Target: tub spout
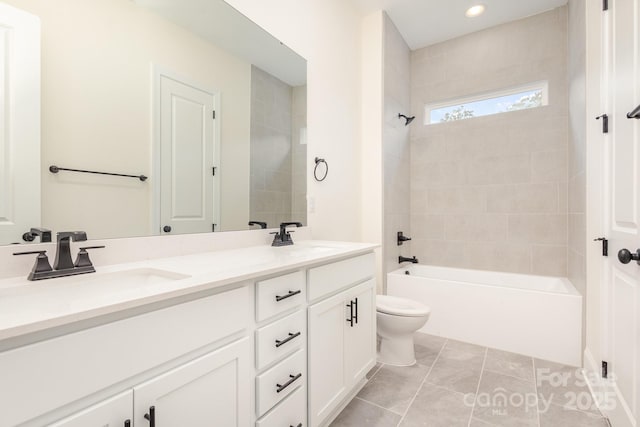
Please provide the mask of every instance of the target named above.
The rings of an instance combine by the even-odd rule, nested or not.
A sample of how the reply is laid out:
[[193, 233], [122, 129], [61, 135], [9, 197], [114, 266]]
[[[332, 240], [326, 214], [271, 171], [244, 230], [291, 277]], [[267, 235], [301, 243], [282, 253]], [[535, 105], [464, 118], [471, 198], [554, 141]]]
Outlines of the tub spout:
[[399, 256], [399, 263], [410, 262], [416, 264], [419, 262], [418, 260], [414, 255], [412, 258], [402, 257], [404, 256]]

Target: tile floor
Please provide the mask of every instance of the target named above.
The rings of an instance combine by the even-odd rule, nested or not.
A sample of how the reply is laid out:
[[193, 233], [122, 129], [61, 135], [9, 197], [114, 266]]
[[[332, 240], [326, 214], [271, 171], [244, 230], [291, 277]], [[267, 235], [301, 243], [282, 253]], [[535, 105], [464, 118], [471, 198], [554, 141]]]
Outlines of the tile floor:
[[511, 353], [418, 333], [415, 338], [417, 364], [410, 367], [397, 367], [379, 364], [369, 372], [367, 384], [334, 421], [330, 427], [403, 427], [432, 426], [453, 427], [458, 426], [481, 427], [491, 426], [574, 427], [608, 427], [608, 422], [599, 412], [578, 369]]

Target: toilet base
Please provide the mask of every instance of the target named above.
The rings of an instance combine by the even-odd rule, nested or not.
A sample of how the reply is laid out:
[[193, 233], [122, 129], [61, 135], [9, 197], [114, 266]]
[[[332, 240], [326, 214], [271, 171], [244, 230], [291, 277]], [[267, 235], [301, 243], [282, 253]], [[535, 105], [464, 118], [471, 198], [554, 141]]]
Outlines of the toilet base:
[[380, 363], [396, 366], [411, 366], [416, 363], [414, 347], [413, 334], [403, 334], [405, 335], [396, 336], [392, 338], [379, 336], [380, 340], [380, 348], [377, 357], [377, 361]]

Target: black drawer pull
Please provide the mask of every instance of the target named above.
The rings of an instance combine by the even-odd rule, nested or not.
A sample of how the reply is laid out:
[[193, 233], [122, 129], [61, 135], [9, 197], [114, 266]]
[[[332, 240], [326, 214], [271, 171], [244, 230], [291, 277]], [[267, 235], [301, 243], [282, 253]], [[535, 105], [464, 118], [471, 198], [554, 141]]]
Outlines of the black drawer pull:
[[302, 376], [302, 373], [300, 373], [296, 375], [289, 375], [290, 379], [284, 384], [283, 385], [277, 384], [276, 392], [279, 393], [281, 392], [297, 380]]
[[129, 420], [125, 420], [124, 425], [124, 427], [131, 427], [131, 420], [127, 419]]
[[296, 332], [298, 333], [289, 333], [287, 338], [283, 340], [277, 340], [275, 341], [276, 345], [275, 344], [276, 348], [278, 348], [283, 345], [301, 335], [301, 332]]
[[276, 302], [279, 302], [283, 300], [299, 294], [301, 293], [301, 290], [297, 290], [295, 291], [289, 291], [286, 295], [282, 296], [276, 295]]
[[353, 304], [355, 307], [355, 317], [354, 315], [355, 324], [358, 324], [358, 298], [355, 298]]
[[[295, 427], [302, 427], [303, 425], [304, 424], [300, 423], [296, 426]], [[294, 427], [293, 425], [290, 425], [290, 427]]]
[[148, 420], [149, 422], [150, 427], [155, 427], [155, 406], [151, 406], [149, 409], [149, 413], [144, 415], [144, 418]]
[[347, 305], [346, 303], [346, 307], [349, 307], [350, 311], [350, 316], [346, 321], [350, 323], [350, 327], [353, 327], [355, 318], [354, 315], [354, 306], [353, 301], [350, 301]]

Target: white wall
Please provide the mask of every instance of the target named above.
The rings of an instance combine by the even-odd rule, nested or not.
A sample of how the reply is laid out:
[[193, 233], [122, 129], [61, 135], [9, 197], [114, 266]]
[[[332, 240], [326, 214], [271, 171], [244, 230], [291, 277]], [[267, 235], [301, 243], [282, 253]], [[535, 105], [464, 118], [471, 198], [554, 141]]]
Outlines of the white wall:
[[[221, 93], [222, 163], [234, 166], [221, 169], [222, 229], [245, 229], [248, 217], [250, 64], [236, 58], [128, 0], [68, 0], [55, 2], [44, 0], [8, 0], [11, 4], [39, 16], [42, 22], [42, 159], [43, 226], [56, 230], [83, 229], [92, 238], [145, 235], [151, 234], [151, 190], [154, 177], [151, 173], [152, 115], [151, 90], [151, 64], [156, 64]], [[65, 167], [147, 175], [151, 178], [145, 183], [131, 179], [63, 173], [53, 175], [47, 171], [50, 164]]]
[[[362, 104], [362, 117], [361, 121], [362, 129], [362, 209], [361, 228], [363, 240], [374, 243], [382, 244], [384, 232], [383, 181], [383, 103], [384, 69], [383, 65], [385, 21], [386, 16], [383, 12], [377, 11], [363, 18], [362, 33], [362, 80], [361, 84]], [[377, 262], [377, 277], [378, 293], [383, 293], [385, 280], [384, 273], [383, 250], [378, 250], [376, 254]]]
[[311, 171], [314, 157], [325, 158], [329, 165], [329, 174], [326, 180], [319, 183], [309, 179], [308, 195], [315, 203], [315, 212], [309, 214], [308, 221], [316, 238], [361, 241], [361, 192], [360, 177], [361, 161], [360, 132], [360, 48], [361, 22], [357, 9], [347, 0], [310, 0], [306, 1], [288, 0], [259, 1], [251, 0], [228, 0], [230, 4], [308, 60], [308, 128], [307, 165]]

